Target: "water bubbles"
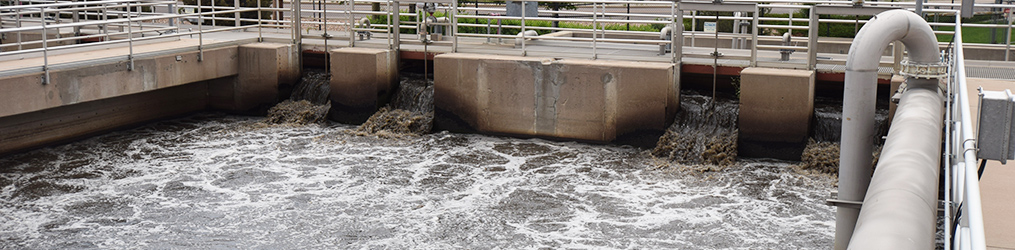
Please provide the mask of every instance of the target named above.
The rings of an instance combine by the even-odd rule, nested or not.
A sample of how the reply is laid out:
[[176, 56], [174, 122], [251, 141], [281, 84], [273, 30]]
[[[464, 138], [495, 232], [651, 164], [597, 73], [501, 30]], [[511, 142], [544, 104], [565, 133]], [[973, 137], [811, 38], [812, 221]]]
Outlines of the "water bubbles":
[[651, 248], [828, 248], [832, 242], [835, 210], [821, 203], [832, 187], [827, 177], [797, 175], [787, 162], [743, 161], [717, 171], [697, 174], [657, 170], [649, 153], [636, 148], [461, 134], [441, 132], [397, 139], [353, 135], [351, 126], [258, 126], [259, 118], [202, 114], [0, 159], [9, 168], [0, 169], [0, 243], [19, 248], [256, 248], [321, 249], [346, 248]]

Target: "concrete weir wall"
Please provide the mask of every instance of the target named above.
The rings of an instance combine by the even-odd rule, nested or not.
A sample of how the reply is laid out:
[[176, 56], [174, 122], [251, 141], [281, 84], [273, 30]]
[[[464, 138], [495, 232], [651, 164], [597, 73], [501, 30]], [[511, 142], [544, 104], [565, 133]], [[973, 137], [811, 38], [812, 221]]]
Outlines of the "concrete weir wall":
[[739, 154], [743, 156], [780, 158], [781, 159], [799, 159], [808, 138], [814, 109], [815, 72], [807, 70], [796, 70], [754, 67], [741, 70], [740, 93], [740, 105], [738, 121], [739, 134], [738, 143]]
[[42, 84], [42, 73], [0, 77], [0, 99], [5, 104], [0, 107], [0, 155], [73, 139], [130, 125], [206, 109], [242, 112], [263, 108], [276, 102], [278, 83], [295, 83], [299, 76], [298, 53], [294, 46], [281, 44], [248, 44], [204, 50], [204, 61], [198, 61], [198, 51], [148, 57], [135, 58], [134, 70], [128, 71], [125, 61], [92, 65], [51, 72], [50, 84]]
[[391, 50], [360, 48], [341, 48], [329, 51], [330, 59], [330, 71], [333, 76], [330, 81], [330, 99], [332, 103], [332, 109], [329, 113], [330, 119], [346, 123], [358, 124], [367, 120], [386, 100], [391, 94], [398, 81], [398, 53]]
[[[511, 135], [547, 137], [605, 142], [612, 141], [620, 135], [639, 130], [664, 130], [667, 122], [679, 105], [679, 86], [674, 77], [675, 64], [592, 60], [556, 60], [552, 58], [501, 56], [454, 53], [435, 56], [434, 102], [439, 115], [446, 114], [480, 132]], [[438, 118], [436, 126], [448, 119]]]

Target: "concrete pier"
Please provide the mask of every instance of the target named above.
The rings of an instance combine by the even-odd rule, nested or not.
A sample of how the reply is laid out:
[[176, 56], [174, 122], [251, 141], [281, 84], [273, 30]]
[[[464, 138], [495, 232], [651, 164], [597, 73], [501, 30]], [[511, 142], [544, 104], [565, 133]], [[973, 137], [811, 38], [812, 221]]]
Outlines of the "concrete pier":
[[[677, 110], [669, 106], [680, 104], [675, 90], [680, 88], [673, 76], [674, 64], [593, 60], [557, 60], [550, 58], [458, 54], [439, 54], [435, 59], [434, 101], [439, 114], [449, 114], [464, 122], [473, 129], [486, 133], [522, 136], [534, 136], [608, 142], [623, 134], [640, 130], [664, 130], [670, 113]], [[437, 119], [439, 128], [443, 119]]]
[[749, 141], [766, 142], [784, 142], [791, 143], [806, 142], [809, 134], [809, 129], [814, 108], [814, 87], [815, 71], [766, 68], [745, 68], [741, 73], [739, 123], [740, 139]]
[[329, 118], [340, 122], [358, 124], [363, 122], [387, 101], [398, 81], [398, 52], [389, 50], [362, 48], [341, 48], [329, 51], [330, 59], [330, 71], [332, 75], [330, 82], [330, 99], [332, 103], [332, 107]]

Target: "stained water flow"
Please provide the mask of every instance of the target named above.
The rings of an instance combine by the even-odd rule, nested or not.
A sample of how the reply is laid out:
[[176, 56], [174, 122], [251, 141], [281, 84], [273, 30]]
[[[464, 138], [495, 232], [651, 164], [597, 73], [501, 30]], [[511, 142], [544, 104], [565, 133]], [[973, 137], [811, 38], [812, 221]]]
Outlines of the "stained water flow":
[[289, 99], [285, 100], [273, 107], [269, 109], [265, 122], [271, 124], [295, 124], [300, 125], [325, 123], [331, 106], [329, 99], [330, 91], [330, 75], [326, 71], [314, 69], [305, 69], [303, 75], [300, 80], [296, 85]]
[[699, 164], [725, 166], [733, 165], [737, 160], [737, 138], [738, 134], [737, 123], [739, 104], [735, 101], [727, 99], [719, 98], [713, 102], [711, 97], [705, 96], [690, 91], [686, 91], [681, 94], [681, 107], [673, 123], [659, 140], [652, 152], [654, 156], [685, 164]]
[[834, 210], [822, 202], [833, 187], [828, 176], [796, 174], [789, 163], [769, 161], [744, 161], [705, 175], [657, 169], [659, 162], [645, 151], [629, 147], [441, 133], [394, 139], [352, 135], [355, 127], [344, 125], [314, 126], [259, 126], [261, 118], [202, 114], [16, 155], [0, 157], [0, 247], [18, 249], [141, 248], [361, 249], [365, 248], [420, 249], [562, 248], [597, 249], [829, 249], [834, 234]]
[[388, 137], [397, 137], [405, 135], [421, 135], [431, 132], [434, 117], [433, 94], [433, 81], [411, 74], [402, 78], [396, 91], [391, 101], [387, 106], [382, 108], [357, 128], [357, 135], [378, 135]]
[[[828, 174], [837, 174], [839, 166], [839, 158], [842, 118], [842, 101], [823, 98], [816, 98], [815, 103], [815, 110], [813, 123], [812, 136], [801, 156], [802, 168]], [[880, 145], [884, 143], [882, 136], [887, 135], [890, 120], [888, 109], [880, 104], [875, 113], [875, 131], [877, 135], [874, 139], [875, 146], [873, 154], [872, 168], [876, 164], [880, 153]]]

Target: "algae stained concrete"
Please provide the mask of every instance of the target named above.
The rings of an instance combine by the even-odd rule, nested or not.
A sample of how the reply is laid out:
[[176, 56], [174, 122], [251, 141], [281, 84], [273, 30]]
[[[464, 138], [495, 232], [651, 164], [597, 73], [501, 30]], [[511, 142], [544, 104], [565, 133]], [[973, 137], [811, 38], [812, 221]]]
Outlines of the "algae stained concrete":
[[[439, 114], [448, 114], [480, 132], [521, 136], [533, 136], [607, 142], [623, 134], [640, 130], [663, 130], [674, 108], [669, 106], [677, 101], [678, 96], [673, 95], [679, 87], [674, 79], [672, 63], [645, 63], [593, 60], [557, 60], [550, 58], [501, 56], [456, 53], [435, 56], [434, 102]], [[437, 119], [439, 128], [446, 119]]]
[[739, 122], [740, 136], [742, 140], [761, 142], [776, 142], [795, 143], [806, 142], [814, 108], [814, 87], [815, 75], [814, 71], [766, 68], [745, 68], [741, 73]]
[[[987, 245], [988, 249], [1015, 249], [1015, 194], [1015, 165], [1003, 165], [997, 161], [988, 161], [980, 182], [982, 205]], [[968, 78], [967, 82], [971, 113], [973, 120], [975, 132], [978, 114], [978, 103], [977, 88], [982, 86], [984, 90], [999, 91], [1006, 89], [1015, 89], [1015, 81], [972, 78]], [[1008, 164], [1013, 164], [1010, 160]]]

